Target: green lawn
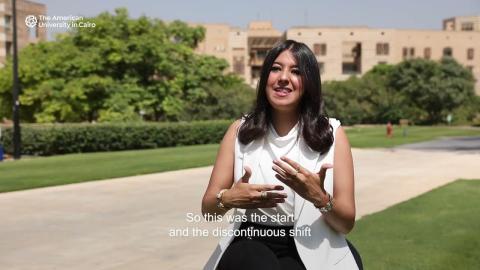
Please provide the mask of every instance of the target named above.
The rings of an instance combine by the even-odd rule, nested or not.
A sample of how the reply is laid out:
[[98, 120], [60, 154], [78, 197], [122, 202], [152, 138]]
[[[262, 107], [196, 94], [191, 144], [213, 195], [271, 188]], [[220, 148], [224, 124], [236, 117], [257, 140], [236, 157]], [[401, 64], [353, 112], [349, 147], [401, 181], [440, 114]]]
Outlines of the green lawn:
[[479, 205], [480, 191], [480, 180], [460, 180], [437, 189], [413, 199], [387, 209], [381, 212], [364, 217], [358, 221], [353, 231], [348, 237], [358, 249], [362, 257], [365, 269], [372, 270], [442, 270], [453, 269], [472, 270], [480, 269], [480, 258], [479, 254], [480, 240], [480, 209]]
[[206, 166], [213, 164], [219, 145], [201, 145], [199, 146], [188, 146], [156, 149], [152, 150], [111, 152], [99, 153], [77, 154], [38, 158], [23, 159], [15, 162], [6, 162], [0, 163], [0, 192], [10, 191], [88, 181], [118, 177], [144, 174], [190, 168]]
[[[212, 165], [219, 145], [201, 145], [199, 146], [187, 146], [149, 150], [127, 151], [101, 153], [73, 154], [53, 157], [27, 158], [14, 162], [0, 162], [0, 192], [19, 190], [111, 178], [144, 174]], [[406, 143], [432, 139], [445, 136], [480, 136], [480, 128], [474, 129], [439, 127], [409, 127], [408, 137], [402, 137], [399, 128], [395, 128], [395, 136], [390, 139], [385, 137], [385, 127], [365, 127], [359, 128], [355, 127], [347, 129], [347, 133], [353, 147], [390, 147]]]

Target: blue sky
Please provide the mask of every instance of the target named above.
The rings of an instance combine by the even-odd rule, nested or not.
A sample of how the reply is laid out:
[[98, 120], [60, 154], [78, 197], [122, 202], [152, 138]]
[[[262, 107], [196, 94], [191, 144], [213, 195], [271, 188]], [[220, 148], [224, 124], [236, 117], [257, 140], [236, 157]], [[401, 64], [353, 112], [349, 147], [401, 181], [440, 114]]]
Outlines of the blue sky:
[[95, 16], [103, 11], [112, 11], [118, 7], [126, 7], [132, 17], [144, 15], [169, 21], [176, 19], [192, 22], [205, 23], [225, 23], [242, 28], [246, 28], [249, 21], [256, 20], [271, 20], [275, 28], [282, 31], [294, 26], [306, 25], [317, 26], [367, 26], [375, 28], [428, 29], [441, 29], [442, 19], [461, 15], [480, 15], [480, 0], [338, 0], [297, 0], [293, 1], [277, 0], [259, 0], [255, 1], [245, 0], [230, 1], [226, 0], [171, 0], [167, 1], [127, 0], [33, 0], [47, 5], [47, 15], [65, 16], [70, 15]]

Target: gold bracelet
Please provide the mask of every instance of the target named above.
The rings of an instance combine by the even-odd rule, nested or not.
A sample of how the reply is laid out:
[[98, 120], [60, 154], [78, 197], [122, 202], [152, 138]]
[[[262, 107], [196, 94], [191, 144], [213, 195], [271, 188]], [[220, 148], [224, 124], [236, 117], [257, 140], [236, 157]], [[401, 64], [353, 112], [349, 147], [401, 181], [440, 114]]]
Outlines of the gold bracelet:
[[229, 211], [227, 210], [231, 209], [227, 207], [223, 204], [222, 199], [224, 192], [225, 192], [229, 189], [223, 189], [219, 191], [216, 196], [217, 202], [217, 207], [223, 210]]
[[328, 200], [328, 201], [326, 205], [322, 207], [318, 206], [319, 205], [314, 205], [315, 207], [319, 209], [322, 214], [324, 214], [330, 212], [333, 208], [333, 197], [328, 193], [327, 192]]

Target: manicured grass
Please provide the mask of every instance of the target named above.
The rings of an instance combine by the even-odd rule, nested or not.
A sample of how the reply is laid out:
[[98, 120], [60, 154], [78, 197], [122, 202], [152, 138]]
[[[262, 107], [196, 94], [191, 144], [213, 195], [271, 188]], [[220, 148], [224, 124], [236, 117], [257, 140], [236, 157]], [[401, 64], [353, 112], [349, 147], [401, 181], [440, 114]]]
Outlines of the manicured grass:
[[200, 145], [198, 146], [190, 146], [166, 148], [150, 150], [97, 153], [77, 154], [49, 157], [24, 159], [14, 162], [6, 162], [0, 163], [0, 192], [74, 183], [95, 180], [152, 173], [205, 166], [213, 164], [219, 145]]
[[480, 269], [480, 258], [479, 254], [480, 240], [480, 208], [478, 204], [480, 196], [480, 180], [460, 180], [437, 189], [413, 199], [387, 209], [381, 212], [364, 217], [358, 221], [353, 231], [348, 237], [354, 244], [361, 254], [365, 269], [374, 270], [431, 270], [442, 270], [453, 269], [472, 270]]
[[[27, 158], [14, 162], [0, 162], [0, 192], [19, 190], [111, 178], [144, 174], [205, 166], [212, 165], [219, 145], [200, 145], [196, 146], [175, 147], [159, 149], [115, 152], [76, 154], [49, 157]], [[408, 137], [402, 137], [399, 128], [395, 128], [395, 136], [389, 139], [385, 137], [385, 127], [354, 127], [346, 130], [352, 146], [361, 148], [374, 147], [390, 147], [402, 144], [433, 139], [444, 136], [480, 136], [480, 128], [473, 129], [442, 127], [409, 127]]]
[[417, 126], [411, 126], [406, 129], [407, 136], [403, 136], [403, 128], [394, 125], [394, 135], [391, 139], [386, 137], [386, 126], [377, 126], [375, 127], [357, 127], [347, 128], [346, 131], [352, 147], [361, 148], [392, 147], [404, 144], [426, 141], [444, 137], [461, 136], [480, 136], [480, 128], [464, 128], [440, 126], [441, 127]]

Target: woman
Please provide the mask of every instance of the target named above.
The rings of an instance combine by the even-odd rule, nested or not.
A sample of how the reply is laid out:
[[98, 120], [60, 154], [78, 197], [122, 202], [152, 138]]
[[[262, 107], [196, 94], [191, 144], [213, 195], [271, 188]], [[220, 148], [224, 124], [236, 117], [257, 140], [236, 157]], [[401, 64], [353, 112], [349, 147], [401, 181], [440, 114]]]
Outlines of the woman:
[[305, 44], [287, 39], [270, 50], [265, 58], [258, 87], [256, 104], [253, 112], [232, 124], [223, 138], [206, 192], [202, 202], [202, 214], [207, 215], [223, 215], [233, 207], [235, 220], [230, 226], [231, 233], [222, 239], [204, 269], [263, 269], [358, 269], [344, 236], [354, 227], [355, 214], [353, 164], [349, 142], [338, 120], [327, 118], [323, 112], [320, 77], [316, 57]]

